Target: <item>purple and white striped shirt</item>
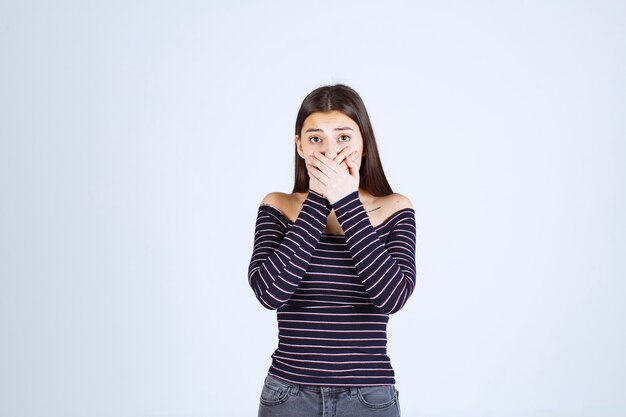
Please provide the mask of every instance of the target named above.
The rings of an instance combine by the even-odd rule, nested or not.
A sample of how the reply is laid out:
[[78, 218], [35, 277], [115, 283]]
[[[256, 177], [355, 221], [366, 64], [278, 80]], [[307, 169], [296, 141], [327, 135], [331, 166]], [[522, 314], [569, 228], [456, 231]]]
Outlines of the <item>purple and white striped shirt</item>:
[[[253, 251], [248, 271], [249, 283], [260, 303], [268, 309], [277, 309], [279, 336], [278, 348], [273, 353], [269, 374], [296, 384], [331, 386], [362, 386], [395, 384], [394, 372], [386, 352], [386, 331], [389, 315], [401, 309], [414, 290], [416, 283], [416, 230], [415, 213], [412, 208], [401, 208], [378, 226], [373, 227], [356, 190], [333, 204], [320, 194], [310, 190], [295, 223], [291, 222], [276, 208], [263, 204], [258, 208]], [[332, 208], [345, 235], [322, 234]]]

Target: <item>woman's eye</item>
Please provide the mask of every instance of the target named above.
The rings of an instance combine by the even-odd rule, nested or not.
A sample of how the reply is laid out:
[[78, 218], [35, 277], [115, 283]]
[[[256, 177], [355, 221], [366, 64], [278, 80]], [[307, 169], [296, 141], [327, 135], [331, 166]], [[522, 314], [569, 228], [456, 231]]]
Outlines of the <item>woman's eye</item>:
[[314, 141], [314, 139], [319, 139], [318, 137], [312, 136], [314, 137], [310, 137], [310, 141], [314, 142], [315, 143], [319, 143]]
[[346, 135], [342, 135], [341, 138], [347, 138], [349, 141], [350, 137], [351, 136]]

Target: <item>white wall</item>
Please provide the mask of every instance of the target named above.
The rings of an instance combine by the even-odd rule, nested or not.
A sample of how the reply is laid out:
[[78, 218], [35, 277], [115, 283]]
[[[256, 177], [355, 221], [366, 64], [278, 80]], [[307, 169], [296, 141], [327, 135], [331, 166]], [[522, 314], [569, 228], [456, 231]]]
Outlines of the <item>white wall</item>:
[[626, 141], [626, 4], [622, 2], [329, 2], [127, 2], [2, 2], [0, 10], [0, 416], [180, 417], [256, 415], [261, 385], [277, 342], [275, 314], [258, 304], [246, 281], [256, 214], [261, 198], [270, 191], [291, 192], [293, 177], [293, 131], [297, 109], [306, 94], [322, 84], [344, 82], [362, 95], [373, 123], [387, 177], [395, 191], [410, 197], [417, 212], [419, 285], [406, 307], [389, 320], [389, 353], [396, 371], [403, 416], [445, 417], [528, 416], [539, 417], [624, 416], [626, 412], [626, 259]]

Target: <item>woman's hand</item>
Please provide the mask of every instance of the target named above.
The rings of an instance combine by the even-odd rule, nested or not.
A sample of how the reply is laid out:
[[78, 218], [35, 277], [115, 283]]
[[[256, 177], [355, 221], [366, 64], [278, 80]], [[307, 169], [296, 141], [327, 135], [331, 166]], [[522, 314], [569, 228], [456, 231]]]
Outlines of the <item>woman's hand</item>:
[[332, 204], [354, 191], [358, 191], [359, 181], [359, 172], [356, 164], [352, 159], [358, 151], [350, 152], [349, 147], [347, 146], [334, 158], [328, 158], [324, 155], [318, 152], [314, 152], [306, 162], [307, 169], [310, 179], [310, 188], [326, 197], [329, 201]]

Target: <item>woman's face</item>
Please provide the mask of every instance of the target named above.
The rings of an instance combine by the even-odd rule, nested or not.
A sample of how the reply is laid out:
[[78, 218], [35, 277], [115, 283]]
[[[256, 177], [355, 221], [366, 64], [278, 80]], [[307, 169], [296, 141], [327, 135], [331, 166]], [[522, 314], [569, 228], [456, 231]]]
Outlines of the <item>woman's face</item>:
[[356, 151], [358, 152], [353, 158], [356, 164], [360, 167], [362, 159], [363, 147], [363, 141], [359, 127], [351, 118], [339, 111], [331, 111], [327, 112], [315, 112], [311, 114], [305, 119], [301, 132], [301, 137], [296, 134], [296, 142], [298, 154], [305, 159], [315, 151], [317, 151], [329, 158], [334, 158], [345, 146], [350, 146], [350, 152]]

